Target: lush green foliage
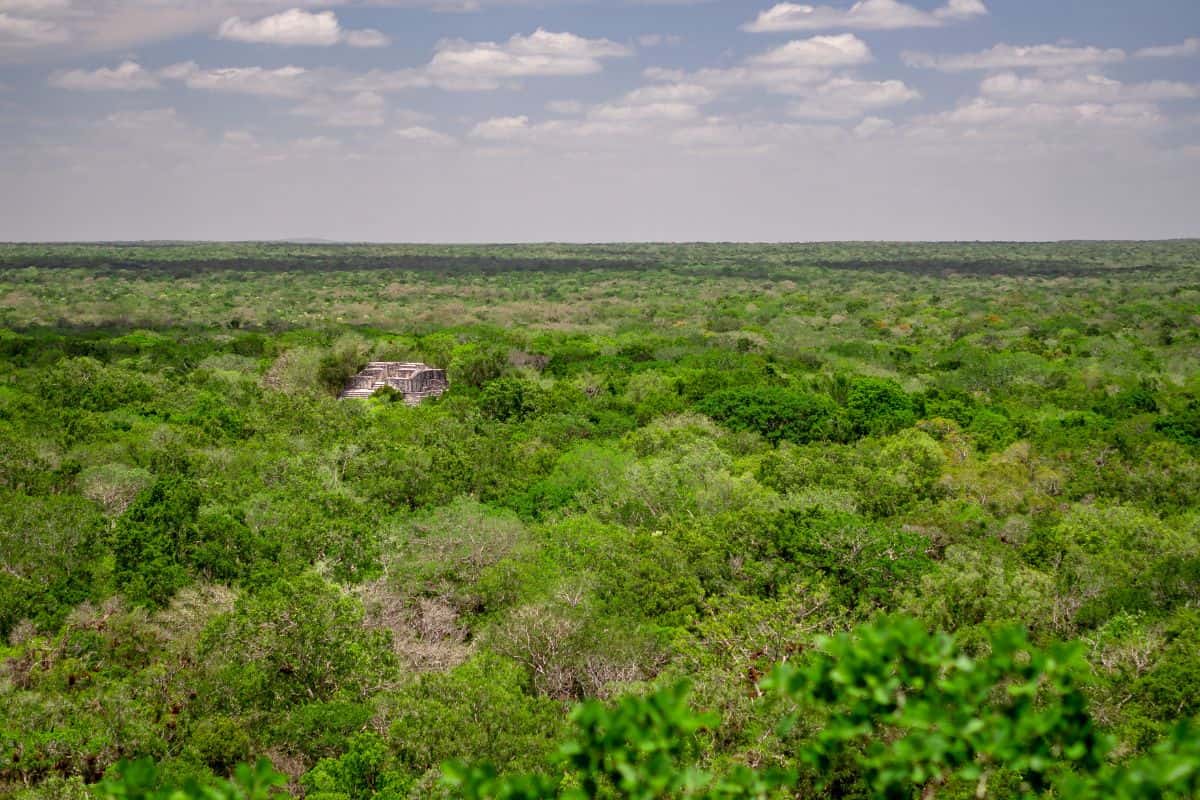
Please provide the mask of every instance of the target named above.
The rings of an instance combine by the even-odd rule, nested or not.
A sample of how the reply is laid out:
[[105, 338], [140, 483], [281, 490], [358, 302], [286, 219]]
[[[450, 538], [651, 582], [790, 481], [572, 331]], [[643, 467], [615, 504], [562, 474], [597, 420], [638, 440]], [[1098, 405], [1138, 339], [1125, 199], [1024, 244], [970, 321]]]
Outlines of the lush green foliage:
[[151, 759], [121, 762], [113, 766], [111, 773], [97, 788], [99, 800], [267, 800], [277, 794], [271, 790], [286, 783], [285, 777], [275, 771], [265, 759], [259, 761], [253, 769], [245, 765], [238, 765], [232, 781], [214, 780], [205, 785], [193, 779], [178, 787], [162, 788], [158, 769]]
[[[837, 779], [839, 764], [852, 763], [863, 775], [871, 795], [880, 798], [930, 798], [945, 791], [956, 797], [958, 787], [973, 788], [973, 797], [988, 797], [989, 783], [1002, 782], [1009, 796], [1095, 798], [1190, 797], [1200, 790], [1200, 749], [1194, 728], [1184, 724], [1147, 756], [1129, 765], [1111, 766], [1104, 761], [1111, 745], [1086, 710], [1087, 700], [1075, 681], [1087, 671], [1079, 647], [1056, 645], [1044, 651], [1030, 645], [1021, 631], [1009, 628], [992, 637], [988, 654], [976, 658], [962, 651], [949, 635], [931, 635], [912, 618], [892, 617], [845, 635], [818, 638], [815, 654], [799, 665], [788, 662], [777, 667], [765, 685], [800, 708], [783, 723], [786, 730], [808, 715], [820, 717], [820, 731], [798, 745], [798, 761], [825, 790]], [[720, 776], [699, 768], [698, 732], [719, 725], [719, 716], [694, 712], [687, 704], [687, 686], [682, 684], [642, 697], [625, 698], [612, 709], [590, 700], [571, 714], [577, 734], [559, 749], [563, 776], [531, 775], [498, 776], [493, 768], [447, 764], [445, 782], [467, 798], [583, 798], [614, 796], [644, 800], [660, 797], [763, 797], [795, 791], [803, 778], [795, 771], [752, 772], [741, 765]]]
[[[708, 795], [1019, 797], [1046, 787], [1064, 797], [1186, 797], [1196, 738], [1183, 724], [1200, 713], [1200, 246], [1174, 242], [938, 245], [363, 247], [268, 245], [0, 246], [0, 795], [29, 800], [252, 790], [237, 766], [265, 759], [287, 778], [286, 793], [325, 800], [393, 800], [465, 792]], [[362, 402], [334, 399], [345, 376], [371, 360], [426, 360], [450, 371], [450, 392], [415, 408], [386, 393]], [[460, 767], [458, 791], [441, 782], [443, 762], [492, 766]]]

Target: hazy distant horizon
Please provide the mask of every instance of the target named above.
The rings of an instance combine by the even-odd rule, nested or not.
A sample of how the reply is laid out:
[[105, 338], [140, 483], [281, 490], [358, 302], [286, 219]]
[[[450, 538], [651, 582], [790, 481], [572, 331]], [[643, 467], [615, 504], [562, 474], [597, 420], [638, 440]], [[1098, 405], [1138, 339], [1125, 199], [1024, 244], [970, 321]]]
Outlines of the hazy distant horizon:
[[615, 245], [656, 246], [718, 245], [745, 246], [853, 245], [858, 244], [880, 245], [893, 244], [931, 245], [1002, 244], [1140, 243], [1200, 241], [1200, 235], [1149, 238], [1059, 239], [855, 239], [811, 240], [567, 240], [543, 239], [500, 241], [474, 240], [442, 241], [394, 240], [332, 240], [307, 238], [261, 239], [122, 239], [100, 240], [71, 239], [55, 240], [0, 240], [0, 245], [55, 245], [142, 245], [289, 244], [308, 246], [425, 246], [433, 247], [474, 246], [528, 246], [532, 245], [597, 246]]

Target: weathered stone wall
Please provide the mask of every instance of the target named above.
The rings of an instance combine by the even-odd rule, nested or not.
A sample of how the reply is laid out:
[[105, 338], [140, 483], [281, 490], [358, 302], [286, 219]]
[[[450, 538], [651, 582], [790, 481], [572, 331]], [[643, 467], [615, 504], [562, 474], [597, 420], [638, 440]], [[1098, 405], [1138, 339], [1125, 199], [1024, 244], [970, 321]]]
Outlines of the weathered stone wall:
[[406, 404], [415, 405], [427, 397], [438, 396], [445, 392], [449, 385], [445, 371], [422, 364], [403, 362], [376, 362], [369, 365], [349, 380], [338, 398], [343, 399], [358, 399], [368, 397], [385, 385], [403, 393]]

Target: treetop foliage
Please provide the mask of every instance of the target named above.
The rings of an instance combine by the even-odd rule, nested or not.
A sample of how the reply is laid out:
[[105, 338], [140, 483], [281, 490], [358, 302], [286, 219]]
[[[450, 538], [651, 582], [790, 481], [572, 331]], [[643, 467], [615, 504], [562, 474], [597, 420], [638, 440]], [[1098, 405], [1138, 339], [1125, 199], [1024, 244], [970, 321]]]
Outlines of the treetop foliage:
[[[1200, 713], [1200, 248], [1180, 243], [406, 246], [258, 244], [0, 245], [0, 796], [28, 799], [295, 797], [326, 800], [477, 797], [1180, 798], [1196, 795], [1196, 718]], [[360, 402], [335, 399], [345, 379], [371, 360], [422, 361], [448, 370], [450, 391], [412, 408], [386, 392]]]

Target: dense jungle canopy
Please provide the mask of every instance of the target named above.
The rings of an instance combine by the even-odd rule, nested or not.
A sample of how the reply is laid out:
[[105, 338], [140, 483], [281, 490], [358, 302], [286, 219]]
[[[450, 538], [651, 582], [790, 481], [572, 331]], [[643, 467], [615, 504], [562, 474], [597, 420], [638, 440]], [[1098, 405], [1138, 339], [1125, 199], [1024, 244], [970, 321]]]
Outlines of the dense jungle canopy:
[[[429, 246], [173, 243], [0, 245], [0, 795], [25, 800], [291, 796], [322, 800], [393, 800], [430, 797], [1188, 798], [1199, 790], [1200, 604], [1200, 242], [1027, 244], [583, 245]], [[346, 379], [370, 360], [421, 361], [447, 369], [451, 390], [414, 408], [387, 391], [362, 402], [335, 399]]]

